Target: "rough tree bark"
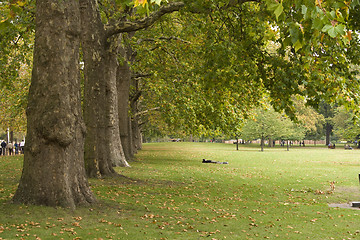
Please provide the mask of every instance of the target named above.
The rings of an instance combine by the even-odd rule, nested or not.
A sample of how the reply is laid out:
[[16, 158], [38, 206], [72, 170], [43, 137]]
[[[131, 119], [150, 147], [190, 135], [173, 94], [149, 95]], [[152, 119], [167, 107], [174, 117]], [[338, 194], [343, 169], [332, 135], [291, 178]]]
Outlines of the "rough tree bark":
[[133, 143], [133, 145], [135, 149], [135, 152], [142, 149], [142, 138], [141, 129], [139, 125], [138, 119], [136, 117], [135, 119], [133, 118], [131, 123], [133, 138], [132, 137]]
[[38, 0], [36, 6], [36, 32], [35, 37], [34, 60], [27, 112], [27, 129], [26, 146], [22, 176], [17, 190], [13, 198], [13, 202], [19, 203], [54, 206], [60, 206], [74, 208], [78, 205], [88, 204], [94, 202], [95, 198], [90, 189], [85, 174], [83, 154], [83, 143], [85, 130], [81, 110], [79, 72], [79, 55], [80, 19], [78, 1], [62, 1]]
[[84, 115], [87, 131], [85, 142], [85, 161], [88, 177], [98, 177], [116, 175], [117, 173], [112, 166], [129, 166], [124, 155], [121, 144], [118, 119], [118, 103], [116, 87], [116, 73], [118, 65], [117, 58], [117, 53], [118, 43], [116, 35], [107, 37], [101, 19], [96, 0], [80, 0], [82, 28], [82, 45], [85, 67], [84, 66], [85, 86], [84, 109]]
[[119, 64], [117, 71], [117, 87], [118, 95], [119, 121], [119, 125], [121, 141], [125, 156], [128, 161], [132, 159], [134, 154], [133, 146], [132, 142], [131, 119], [129, 115], [129, 103], [131, 76], [131, 72], [129, 64], [127, 62], [126, 52], [124, 48], [119, 49], [123, 60]]
[[[135, 94], [132, 98], [130, 102], [130, 106], [132, 115], [131, 122], [132, 142], [132, 144], [134, 148], [134, 152], [137, 153], [137, 151], [142, 149], [142, 137], [141, 130], [139, 122], [140, 122], [140, 118], [138, 113], [138, 109], [139, 99], [141, 95], [141, 91], [139, 91], [137, 86], [134, 87], [137, 89]], [[135, 86], [139, 83], [136, 81]]]

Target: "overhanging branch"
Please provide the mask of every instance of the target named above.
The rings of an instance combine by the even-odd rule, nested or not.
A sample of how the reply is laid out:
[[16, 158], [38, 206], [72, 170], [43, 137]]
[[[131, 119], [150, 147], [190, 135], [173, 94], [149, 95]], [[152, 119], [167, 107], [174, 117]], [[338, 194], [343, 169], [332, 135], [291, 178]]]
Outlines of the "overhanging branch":
[[168, 4], [160, 7], [159, 9], [148, 16], [144, 18], [137, 21], [120, 21], [114, 24], [105, 26], [105, 29], [107, 37], [109, 37], [116, 34], [126, 32], [131, 32], [143, 29], [150, 26], [164, 15], [170, 13], [177, 11], [184, 7], [184, 3], [182, 2], [172, 2]]

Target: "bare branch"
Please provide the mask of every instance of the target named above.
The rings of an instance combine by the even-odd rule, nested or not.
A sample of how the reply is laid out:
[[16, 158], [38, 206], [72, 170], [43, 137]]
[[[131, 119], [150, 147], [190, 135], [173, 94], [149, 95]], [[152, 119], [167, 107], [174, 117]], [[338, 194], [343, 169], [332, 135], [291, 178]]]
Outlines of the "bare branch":
[[159, 110], [160, 108], [161, 107], [156, 107], [154, 108], [153, 108], [139, 112], [135, 113], [134, 117], [141, 115], [144, 115], [151, 111]]
[[134, 95], [130, 97], [131, 99], [130, 100], [131, 104], [135, 103], [140, 97], [142, 95], [142, 91], [137, 91]]
[[182, 2], [172, 2], [168, 4], [160, 7], [159, 9], [148, 16], [140, 20], [131, 22], [132, 21], [120, 21], [114, 24], [105, 26], [105, 29], [107, 37], [120, 33], [125, 32], [131, 32], [143, 29], [150, 26], [164, 15], [170, 13], [177, 11], [184, 7], [184, 3]]
[[163, 40], [174, 40], [179, 41], [190, 44], [191, 42], [184, 40], [178, 37], [171, 36], [169, 37], [161, 37], [158, 39]]
[[158, 40], [169, 41], [174, 40], [189, 44], [191, 44], [191, 42], [185, 40], [178, 37], [172, 36], [168, 37], [160, 37], [156, 39], [155, 38], [151, 38], [139, 39], [137, 42], [137, 44], [139, 44], [143, 42], [154, 42]]
[[136, 73], [138, 74], [133, 74], [132, 77], [134, 79], [138, 78], [142, 78], [149, 77], [153, 75], [152, 73], [144, 73], [146, 74], [140, 73]]

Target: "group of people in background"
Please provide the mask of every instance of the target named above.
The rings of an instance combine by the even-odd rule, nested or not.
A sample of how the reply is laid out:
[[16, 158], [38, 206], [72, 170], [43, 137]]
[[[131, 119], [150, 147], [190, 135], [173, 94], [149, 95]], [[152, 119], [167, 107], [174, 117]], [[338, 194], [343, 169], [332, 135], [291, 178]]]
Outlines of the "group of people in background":
[[14, 143], [10, 141], [11, 142], [6, 143], [6, 141], [2, 140], [0, 144], [1, 148], [0, 149], [0, 155], [9, 155], [24, 154], [25, 141], [23, 139], [19, 144], [16, 140]]

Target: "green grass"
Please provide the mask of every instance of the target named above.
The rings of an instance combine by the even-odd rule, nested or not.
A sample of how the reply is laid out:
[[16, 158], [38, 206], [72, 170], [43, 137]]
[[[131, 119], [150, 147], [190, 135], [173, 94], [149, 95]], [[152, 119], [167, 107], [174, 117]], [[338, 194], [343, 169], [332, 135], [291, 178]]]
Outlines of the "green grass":
[[[74, 212], [68, 209], [18, 205], [8, 203], [16, 189], [21, 172], [22, 157], [0, 157], [0, 239], [174, 239], [355, 239], [360, 237], [360, 210], [329, 207], [328, 203], [347, 203], [353, 201], [360, 201], [360, 186], [358, 180], [360, 163], [358, 150], [346, 151], [340, 148], [333, 150], [325, 148], [292, 148], [289, 152], [279, 147], [260, 152], [258, 147], [241, 146], [239, 151], [235, 151], [235, 145], [204, 143], [158, 143], [145, 145], [130, 168], [116, 169], [127, 178], [90, 179], [90, 184], [99, 201], [94, 206], [79, 208]], [[201, 163], [202, 158], [230, 162], [226, 165]], [[335, 181], [335, 191], [331, 191], [330, 184]]]

